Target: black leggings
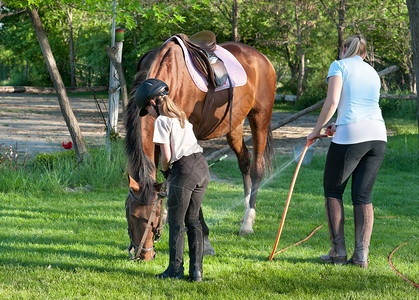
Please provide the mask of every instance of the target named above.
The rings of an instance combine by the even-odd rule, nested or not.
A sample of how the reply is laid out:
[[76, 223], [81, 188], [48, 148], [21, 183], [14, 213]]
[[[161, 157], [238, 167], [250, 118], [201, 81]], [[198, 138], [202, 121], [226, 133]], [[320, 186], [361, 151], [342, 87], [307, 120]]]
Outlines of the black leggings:
[[199, 212], [209, 180], [209, 171], [207, 162], [202, 153], [197, 153], [189, 156], [183, 157], [179, 160], [173, 163], [169, 187], [168, 198], [168, 217], [170, 226], [175, 225], [186, 226], [200, 223], [199, 218]]
[[361, 205], [371, 203], [371, 194], [374, 183], [386, 151], [386, 142], [382, 141], [369, 141], [356, 144], [350, 144], [346, 145], [331, 143], [327, 156], [323, 180], [325, 197], [333, 197], [341, 200], [347, 183], [352, 174], [352, 183], [351, 192], [353, 205]]

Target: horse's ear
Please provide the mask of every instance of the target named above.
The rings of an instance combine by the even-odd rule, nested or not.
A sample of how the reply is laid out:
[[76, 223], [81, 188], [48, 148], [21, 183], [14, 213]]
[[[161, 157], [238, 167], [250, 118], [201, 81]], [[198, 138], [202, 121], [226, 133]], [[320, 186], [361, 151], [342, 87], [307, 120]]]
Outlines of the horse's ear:
[[157, 192], [160, 192], [161, 188], [163, 184], [164, 183], [156, 183], [155, 182], [154, 187]]
[[137, 181], [136, 181], [129, 175], [128, 174], [129, 188], [136, 192], [138, 192], [139, 191], [140, 187]]

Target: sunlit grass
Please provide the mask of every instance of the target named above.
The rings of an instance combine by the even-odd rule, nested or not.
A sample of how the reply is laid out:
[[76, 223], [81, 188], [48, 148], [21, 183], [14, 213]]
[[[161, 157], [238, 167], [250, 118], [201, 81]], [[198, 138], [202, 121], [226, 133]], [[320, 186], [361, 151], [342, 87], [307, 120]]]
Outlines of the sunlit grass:
[[[152, 299], [417, 299], [417, 289], [397, 275], [389, 265], [388, 256], [397, 246], [407, 243], [393, 254], [393, 264], [398, 271], [414, 282], [419, 283], [418, 225], [419, 221], [419, 178], [415, 134], [408, 123], [389, 138], [387, 155], [380, 171], [372, 196], [375, 211], [375, 220], [370, 249], [370, 265], [367, 270], [351, 266], [322, 265], [319, 256], [328, 252], [330, 244], [324, 208], [322, 181], [325, 156], [316, 153], [311, 164], [301, 168], [295, 187], [279, 244], [278, 249], [293, 245], [306, 237], [318, 226], [323, 226], [307, 241], [276, 255], [272, 261], [267, 260], [272, 250], [296, 165], [292, 157], [278, 156], [273, 176], [265, 176], [258, 194], [256, 222], [253, 235], [238, 236], [244, 209], [241, 176], [235, 159], [227, 159], [210, 168], [222, 181], [212, 181], [207, 190], [203, 205], [204, 214], [211, 231], [210, 239], [217, 255], [204, 258], [204, 282], [195, 285], [184, 280], [159, 280], [152, 277], [164, 270], [168, 263], [168, 229], [164, 227], [162, 239], [155, 244], [156, 258], [153, 262], [131, 262], [125, 249], [129, 243], [124, 205], [127, 194], [122, 157], [106, 165], [106, 155], [100, 152], [87, 169], [72, 166], [70, 157], [59, 163], [54, 161], [51, 167], [35, 173], [2, 169], [0, 183], [0, 299], [125, 299], [129, 298]], [[348, 254], [352, 254], [354, 246], [353, 212], [349, 189], [344, 193], [345, 222]], [[184, 263], [187, 271], [189, 263], [187, 245]]]

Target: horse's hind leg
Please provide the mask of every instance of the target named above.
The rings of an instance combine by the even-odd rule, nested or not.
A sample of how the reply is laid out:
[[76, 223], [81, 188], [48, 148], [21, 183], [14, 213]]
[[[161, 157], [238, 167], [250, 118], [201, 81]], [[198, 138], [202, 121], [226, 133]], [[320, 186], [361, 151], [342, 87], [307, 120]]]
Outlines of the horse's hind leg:
[[243, 224], [239, 234], [244, 234], [253, 233], [252, 225], [255, 217], [249, 216], [249, 202], [251, 198], [252, 183], [250, 169], [251, 160], [251, 156], [244, 142], [243, 137], [243, 122], [231, 132], [226, 135], [229, 146], [233, 150], [237, 157], [238, 161], [238, 165], [242, 175], [244, 187], [244, 195], [245, 197], [244, 204], [246, 212], [242, 220]]
[[242, 235], [253, 233], [252, 225], [253, 225], [256, 215], [256, 201], [257, 195], [264, 173], [266, 164], [264, 155], [270, 129], [269, 125], [270, 117], [267, 119], [267, 115], [250, 113], [248, 118], [252, 133], [253, 155], [252, 163], [250, 169], [251, 190], [249, 200], [249, 204], [245, 212], [243, 219], [243, 223], [239, 234]]

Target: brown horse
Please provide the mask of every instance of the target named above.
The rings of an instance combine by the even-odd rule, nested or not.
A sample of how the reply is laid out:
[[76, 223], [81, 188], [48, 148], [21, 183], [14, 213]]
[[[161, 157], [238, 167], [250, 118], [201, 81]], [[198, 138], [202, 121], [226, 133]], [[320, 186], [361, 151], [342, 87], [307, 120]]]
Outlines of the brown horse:
[[[170, 96], [175, 102], [186, 114], [189, 120], [193, 124], [198, 140], [207, 140], [226, 135], [229, 146], [235, 152], [244, 183], [245, 205], [245, 213], [242, 219], [243, 223], [239, 235], [253, 233], [257, 192], [263, 176], [265, 166], [270, 165], [273, 152], [270, 124], [275, 94], [276, 77], [274, 69], [268, 59], [254, 48], [240, 43], [228, 42], [220, 45], [236, 57], [246, 71], [247, 77], [247, 83], [243, 86], [235, 87], [233, 91], [232, 113], [225, 114], [229, 108], [228, 104], [229, 90], [225, 89], [214, 94], [213, 112], [207, 116], [203, 118], [203, 110], [206, 93], [197, 88], [191, 78], [185, 65], [184, 55], [180, 46], [174, 41], [170, 41], [157, 48], [152, 50], [142, 56], [137, 65], [137, 70], [125, 118], [126, 136], [126, 147], [129, 164], [129, 173], [133, 180], [133, 186], [137, 182], [140, 188], [137, 192], [130, 190], [139, 201], [134, 201], [132, 197], [128, 196], [127, 203], [135, 202], [150, 211], [152, 202], [156, 199], [157, 192], [155, 182], [159, 156], [159, 148], [153, 144], [152, 139], [154, 128], [154, 118], [148, 115], [140, 117], [138, 108], [134, 99], [135, 90], [146, 78], [157, 78], [165, 82], [169, 86]], [[243, 139], [243, 124], [247, 116], [252, 133], [253, 153], [253, 161]], [[150, 231], [149, 243], [144, 248], [150, 247], [153, 235]], [[214, 129], [215, 122], [219, 125]], [[205, 124], [200, 123], [204, 118]], [[140, 243], [137, 238], [136, 244]]]

